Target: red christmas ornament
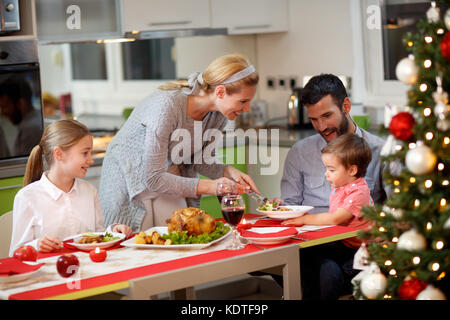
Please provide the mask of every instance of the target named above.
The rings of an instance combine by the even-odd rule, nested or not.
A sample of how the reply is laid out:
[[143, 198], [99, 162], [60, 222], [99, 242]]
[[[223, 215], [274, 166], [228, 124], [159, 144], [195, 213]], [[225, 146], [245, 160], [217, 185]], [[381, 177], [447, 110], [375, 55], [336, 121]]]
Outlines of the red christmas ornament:
[[414, 126], [415, 122], [414, 117], [410, 113], [406, 112], [400, 112], [394, 116], [391, 121], [389, 125], [389, 130], [394, 137], [401, 140], [407, 140], [411, 138], [413, 134], [412, 130]]
[[447, 32], [441, 42], [440, 46], [442, 55], [448, 60], [450, 60], [450, 32]]
[[400, 286], [398, 290], [398, 295], [401, 300], [415, 300], [417, 296], [421, 291], [427, 287], [427, 283], [423, 281], [416, 279], [410, 279], [412, 280], [407, 280], [403, 282]]

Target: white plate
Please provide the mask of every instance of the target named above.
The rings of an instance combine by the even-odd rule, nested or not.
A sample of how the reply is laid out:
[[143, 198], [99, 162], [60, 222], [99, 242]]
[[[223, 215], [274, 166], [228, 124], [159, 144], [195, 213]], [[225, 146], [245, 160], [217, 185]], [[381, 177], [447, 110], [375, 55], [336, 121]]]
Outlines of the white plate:
[[[0, 276], [0, 284], [14, 283], [15, 282], [23, 281], [29, 278], [36, 273], [40, 271], [40, 267], [39, 269], [26, 273], [16, 274], [8, 276]], [[29, 264], [32, 265], [36, 263], [31, 262], [23, 261], [23, 263]]]
[[105, 234], [105, 232], [86, 232], [84, 233], [68, 237], [62, 241], [70, 240], [68, 239], [73, 239], [73, 242], [66, 243], [77, 248], [78, 249], [85, 251], [89, 251], [96, 248], [96, 247], [103, 248], [108, 248], [123, 240], [125, 237], [125, 235], [121, 233], [109, 232], [111, 234], [115, 237], [119, 237], [119, 239], [111, 241], [98, 243], [82, 244], [77, 243], [75, 242], [80, 240], [84, 234], [97, 234], [95, 235]]
[[[295, 236], [295, 234], [291, 234], [293, 235], [289, 235], [277, 237], [269, 237], [261, 238], [259, 237], [241, 236], [243, 238], [254, 244], [269, 245], [278, 244], [283, 243], [289, 241], [289, 239]], [[261, 233], [261, 234], [266, 233], [272, 233], [284, 230], [284, 229], [288, 229], [291, 227], [255, 227], [255, 228], [248, 229], [252, 231], [252, 232]]]
[[[174, 249], [195, 250], [202, 249], [210, 246], [224, 239], [231, 234], [231, 228], [230, 231], [221, 237], [215, 240], [208, 243], [192, 244], [178, 244], [166, 245], [144, 244], [136, 244], [134, 237], [127, 240], [122, 243], [123, 246], [138, 248], [155, 249]], [[144, 232], [147, 233], [153, 229], [161, 235], [168, 234], [168, 227], [152, 227]]]
[[271, 218], [276, 219], [287, 219], [299, 217], [303, 215], [315, 207], [309, 206], [293, 206], [283, 205], [281, 206], [292, 210], [288, 211], [262, 211], [257, 209], [257, 212], [261, 213]]

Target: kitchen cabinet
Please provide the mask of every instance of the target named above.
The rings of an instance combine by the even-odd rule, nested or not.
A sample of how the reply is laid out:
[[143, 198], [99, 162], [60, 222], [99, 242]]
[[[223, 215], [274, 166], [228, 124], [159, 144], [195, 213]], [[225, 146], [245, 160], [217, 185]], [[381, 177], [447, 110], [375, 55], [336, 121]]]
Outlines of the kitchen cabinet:
[[19, 177], [15, 177], [0, 179], [0, 215], [10, 211], [13, 209], [14, 198], [18, 191], [22, 188], [23, 184], [23, 176]]
[[35, 7], [35, 0], [19, 0], [20, 24], [20, 31], [14, 31], [3, 34], [0, 34], [0, 41], [6, 41], [25, 40], [36, 39], [37, 35]]
[[40, 43], [92, 41], [115, 38], [120, 38], [123, 36], [121, 18], [121, 4], [120, 0], [62, 0], [58, 1], [50, 0], [36, 0], [37, 37]]
[[211, 19], [213, 28], [228, 28], [228, 34], [241, 34], [262, 33], [279, 32], [288, 31], [289, 24], [288, 21], [288, 5], [287, 0], [229, 0], [225, 1], [221, 0], [211, 0]]
[[208, 28], [211, 26], [210, 17], [210, 0], [122, 0], [123, 12], [123, 26], [124, 32], [141, 31], [171, 30], [176, 29]]

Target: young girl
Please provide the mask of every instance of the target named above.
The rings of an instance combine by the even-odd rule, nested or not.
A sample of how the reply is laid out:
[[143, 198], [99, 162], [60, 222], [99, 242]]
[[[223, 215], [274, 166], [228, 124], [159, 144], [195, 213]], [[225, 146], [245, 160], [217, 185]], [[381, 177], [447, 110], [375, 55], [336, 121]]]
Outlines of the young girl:
[[[364, 229], [370, 224], [362, 218], [361, 209], [364, 205], [373, 205], [368, 185], [364, 178], [368, 166], [372, 158], [371, 149], [365, 140], [355, 134], [345, 134], [333, 140], [322, 150], [322, 160], [326, 169], [325, 175], [332, 187], [330, 197], [329, 212], [314, 214], [306, 214], [300, 217], [284, 221], [283, 224], [341, 225]], [[351, 279], [358, 271], [352, 268], [354, 255], [361, 244], [360, 240], [355, 237], [340, 241], [300, 250], [301, 256], [301, 275], [304, 298], [309, 299], [336, 299], [341, 295], [348, 292], [351, 287]]]
[[[25, 245], [30, 245], [42, 252], [49, 252], [59, 250], [62, 246], [61, 240], [69, 236], [81, 233], [105, 230], [104, 219], [96, 188], [86, 181], [78, 178], [85, 177], [87, 170], [93, 163], [91, 152], [93, 144], [93, 138], [86, 126], [74, 120], [61, 120], [53, 123], [46, 128], [39, 144], [34, 147], [28, 160], [24, 180], [24, 187], [17, 194], [14, 201], [13, 216], [13, 229], [10, 250], [11, 256], [18, 247]], [[131, 228], [125, 225], [117, 225], [108, 226], [108, 231], [123, 233], [128, 237], [131, 233]], [[50, 169], [44, 172], [43, 158]]]

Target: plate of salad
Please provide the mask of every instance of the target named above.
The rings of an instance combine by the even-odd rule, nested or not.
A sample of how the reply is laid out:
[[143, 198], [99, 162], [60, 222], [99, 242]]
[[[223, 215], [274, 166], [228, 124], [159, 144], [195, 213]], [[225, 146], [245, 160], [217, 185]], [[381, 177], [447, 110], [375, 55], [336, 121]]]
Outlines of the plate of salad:
[[257, 212], [261, 213], [271, 218], [276, 219], [287, 219], [299, 217], [303, 215], [309, 211], [314, 208], [311, 206], [292, 206], [286, 205], [280, 206], [275, 202], [268, 201], [257, 208]]
[[231, 227], [220, 221], [216, 222], [216, 229], [210, 233], [204, 233], [196, 236], [187, 234], [187, 231], [179, 232], [173, 231], [169, 233], [167, 226], [153, 227], [147, 230], [141, 232], [134, 237], [124, 241], [121, 245], [129, 247], [151, 249], [173, 249], [194, 250], [203, 249], [223, 240], [231, 233]]
[[63, 242], [75, 247], [80, 250], [89, 251], [97, 247], [102, 248], [107, 248], [111, 247], [124, 239], [125, 235], [121, 233], [109, 232], [87, 232], [77, 235], [71, 236], [63, 240]]

